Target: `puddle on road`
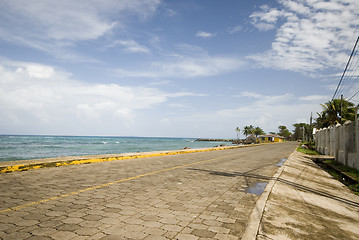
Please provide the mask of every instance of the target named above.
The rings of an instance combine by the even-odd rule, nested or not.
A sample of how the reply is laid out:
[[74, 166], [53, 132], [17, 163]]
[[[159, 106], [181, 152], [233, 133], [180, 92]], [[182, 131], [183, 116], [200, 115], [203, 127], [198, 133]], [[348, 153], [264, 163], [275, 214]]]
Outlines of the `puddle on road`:
[[254, 194], [258, 196], [260, 196], [264, 191], [264, 190], [268, 183], [266, 182], [258, 182], [253, 184], [249, 187], [245, 188], [246, 193], [249, 193]]
[[281, 167], [287, 159], [284, 159], [284, 158], [280, 160], [276, 165], [276, 166]]

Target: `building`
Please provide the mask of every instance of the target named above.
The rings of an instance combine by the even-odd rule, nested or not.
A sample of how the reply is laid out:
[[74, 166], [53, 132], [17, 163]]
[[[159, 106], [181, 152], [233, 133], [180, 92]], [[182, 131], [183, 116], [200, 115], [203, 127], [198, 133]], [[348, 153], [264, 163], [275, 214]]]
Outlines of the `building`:
[[277, 135], [261, 135], [257, 137], [257, 141], [258, 143], [262, 143], [279, 142], [284, 142], [285, 138], [281, 136]]

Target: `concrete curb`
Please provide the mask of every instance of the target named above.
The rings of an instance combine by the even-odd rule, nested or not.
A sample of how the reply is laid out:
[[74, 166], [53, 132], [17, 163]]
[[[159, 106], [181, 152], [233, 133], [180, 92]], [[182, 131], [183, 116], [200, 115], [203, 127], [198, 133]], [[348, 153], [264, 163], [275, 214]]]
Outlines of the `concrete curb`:
[[275, 184], [281, 175], [286, 165], [286, 162], [291, 160], [292, 157], [296, 151], [296, 149], [288, 158], [284, 163], [277, 171], [267, 185], [264, 191], [261, 195], [257, 201], [255, 206], [253, 209], [251, 214], [245, 231], [241, 239], [244, 240], [255, 240], [258, 233], [260, 225], [263, 215], [266, 204], [270, 194]]
[[139, 153], [133, 153], [114, 155], [107, 157], [103, 155], [97, 156], [86, 156], [72, 157], [58, 158], [47, 159], [27, 160], [22, 160], [26, 163], [20, 164], [11, 165], [11, 161], [8, 166], [0, 166], [0, 173], [8, 173], [20, 171], [26, 171], [32, 169], [36, 169], [50, 167], [57, 167], [69, 165], [73, 165], [95, 163], [113, 161], [126, 160], [140, 158], [156, 157], [160, 156], [181, 154], [202, 152], [223, 150], [250, 147], [258, 146], [264, 144], [253, 144], [249, 145], [243, 145], [235, 146], [219, 147], [199, 149], [184, 150], [162, 151]]

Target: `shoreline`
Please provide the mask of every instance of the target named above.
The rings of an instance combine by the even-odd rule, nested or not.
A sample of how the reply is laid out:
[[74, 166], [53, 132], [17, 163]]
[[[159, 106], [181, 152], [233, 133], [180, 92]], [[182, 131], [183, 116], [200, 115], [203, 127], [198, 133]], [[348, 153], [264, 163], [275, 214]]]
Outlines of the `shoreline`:
[[0, 173], [7, 173], [19, 171], [26, 171], [32, 169], [36, 169], [48, 167], [57, 167], [69, 165], [87, 164], [92, 163], [124, 160], [140, 158], [154, 157], [159, 156], [171, 155], [191, 153], [201, 152], [222, 150], [240, 148], [257, 146], [261, 144], [253, 144], [249, 145], [242, 145], [230, 146], [216, 147], [206, 148], [188, 149], [172, 150], [162, 151], [140, 152], [133, 153], [113, 154], [90, 155], [78, 156], [72, 156], [38, 159], [24, 160], [10, 161], [0, 162]]

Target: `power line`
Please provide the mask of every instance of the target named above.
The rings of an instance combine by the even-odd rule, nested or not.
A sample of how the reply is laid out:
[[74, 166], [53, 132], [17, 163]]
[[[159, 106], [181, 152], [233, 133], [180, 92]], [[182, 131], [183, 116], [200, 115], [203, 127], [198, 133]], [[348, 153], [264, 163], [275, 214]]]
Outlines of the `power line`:
[[350, 63], [352, 57], [355, 51], [357, 44], [359, 40], [359, 36], [358, 36], [355, 44], [350, 56], [345, 68], [340, 80], [336, 89], [333, 96], [331, 101], [333, 101], [333, 100], [335, 97], [337, 93], [341, 83], [345, 74]]
[[348, 101], [349, 101], [355, 97], [359, 92], [358, 90], [352, 97], [347, 100]]

